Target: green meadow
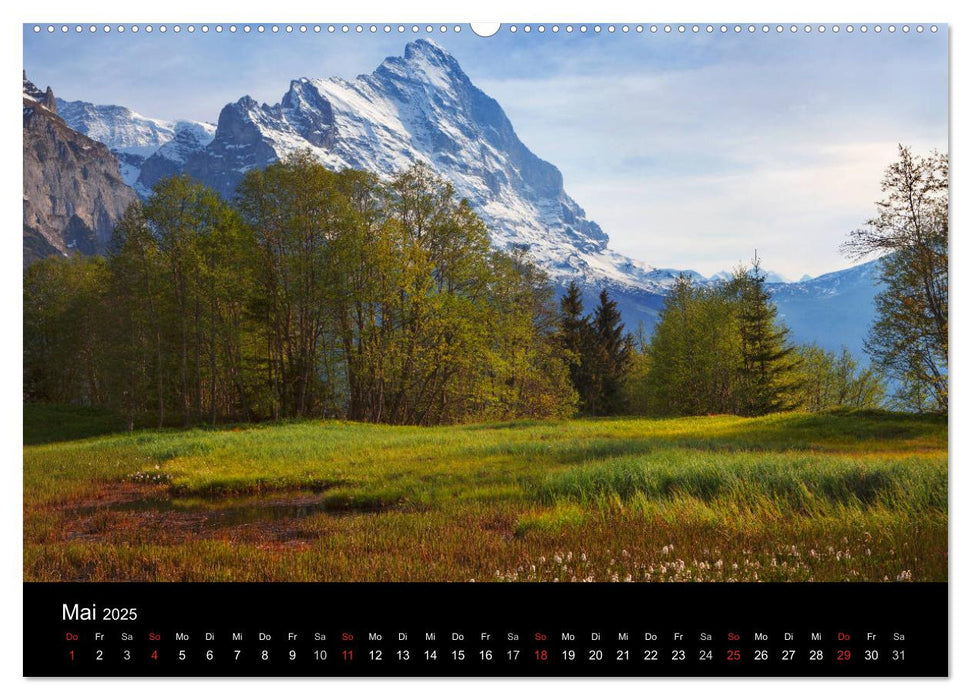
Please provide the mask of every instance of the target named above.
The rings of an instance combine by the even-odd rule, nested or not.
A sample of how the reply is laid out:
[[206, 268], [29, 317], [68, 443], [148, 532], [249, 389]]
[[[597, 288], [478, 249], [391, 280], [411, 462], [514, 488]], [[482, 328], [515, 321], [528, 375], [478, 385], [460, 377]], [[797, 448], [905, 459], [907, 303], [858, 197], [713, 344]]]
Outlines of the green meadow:
[[723, 416], [673, 419], [588, 419], [431, 427], [401, 427], [333, 421], [307, 421], [207, 429], [113, 432], [119, 422], [106, 413], [26, 404], [24, 408], [24, 579], [37, 581], [947, 581], [947, 418], [874, 412], [792, 413], [753, 418]]

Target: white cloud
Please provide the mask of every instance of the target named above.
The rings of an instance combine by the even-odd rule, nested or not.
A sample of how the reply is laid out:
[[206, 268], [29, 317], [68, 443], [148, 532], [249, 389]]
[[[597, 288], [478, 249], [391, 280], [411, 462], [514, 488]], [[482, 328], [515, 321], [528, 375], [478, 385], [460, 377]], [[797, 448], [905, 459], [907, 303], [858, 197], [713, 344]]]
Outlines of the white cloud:
[[883, 170], [895, 158], [898, 141], [922, 150], [947, 148], [946, 64], [928, 73], [924, 66], [865, 65], [821, 57], [819, 61], [731, 62], [642, 74], [563, 76], [540, 80], [485, 81], [481, 86], [505, 107], [524, 144], [562, 169], [567, 190], [610, 235], [613, 248], [658, 266], [690, 267], [708, 275], [749, 258], [756, 247], [768, 267], [793, 278], [849, 266], [838, 250], [839, 243], [872, 214]]

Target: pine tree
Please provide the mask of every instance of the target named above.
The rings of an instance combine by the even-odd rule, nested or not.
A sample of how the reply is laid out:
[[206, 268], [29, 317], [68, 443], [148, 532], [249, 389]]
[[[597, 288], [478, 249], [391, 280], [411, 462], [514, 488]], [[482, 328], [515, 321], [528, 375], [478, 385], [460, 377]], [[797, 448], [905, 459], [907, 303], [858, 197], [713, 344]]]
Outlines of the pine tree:
[[789, 330], [776, 322], [776, 310], [766, 285], [766, 277], [756, 253], [751, 270], [741, 269], [735, 273], [734, 285], [738, 295], [741, 344], [740, 381], [737, 410], [740, 414], [753, 416], [791, 409], [789, 397], [794, 389], [792, 373], [798, 363], [795, 348], [788, 342]]
[[624, 326], [616, 302], [610, 298], [606, 290], [602, 290], [590, 324], [592, 343], [592, 362], [597, 392], [591, 403], [591, 413], [595, 415], [615, 415], [625, 411], [625, 395], [623, 385], [630, 366], [633, 339], [624, 332]]
[[566, 292], [560, 301], [559, 333], [561, 344], [567, 355], [571, 383], [579, 396], [582, 410], [586, 412], [589, 408], [591, 389], [589, 370], [590, 361], [589, 352], [590, 343], [589, 320], [583, 313], [583, 302], [580, 288], [576, 281], [571, 281]]

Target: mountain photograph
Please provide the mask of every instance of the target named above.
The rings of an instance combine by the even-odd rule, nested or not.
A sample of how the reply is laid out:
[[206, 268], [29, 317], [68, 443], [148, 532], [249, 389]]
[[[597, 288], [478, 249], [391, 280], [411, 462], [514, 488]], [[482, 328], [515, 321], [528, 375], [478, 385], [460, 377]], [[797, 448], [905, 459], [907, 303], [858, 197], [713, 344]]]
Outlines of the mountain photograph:
[[65, 256], [75, 252], [90, 254], [103, 252], [110, 240], [113, 228], [129, 204], [136, 199], [134, 191], [122, 181], [118, 162], [105, 145], [75, 130], [58, 114], [56, 101], [50, 88], [43, 92], [27, 79], [25, 73], [23, 81], [24, 195], [23, 235], [24, 265], [51, 256]]
[[[533, 35], [389, 31], [369, 37], [312, 32], [283, 36], [275, 48], [247, 31], [207, 35], [120, 35], [64, 36], [25, 25], [23, 79], [24, 579], [32, 581], [939, 581], [947, 578], [948, 247], [947, 42], [941, 35], [812, 37], [653, 36], [642, 30], [593, 37], [537, 28]], [[892, 54], [898, 79], [884, 82]]]

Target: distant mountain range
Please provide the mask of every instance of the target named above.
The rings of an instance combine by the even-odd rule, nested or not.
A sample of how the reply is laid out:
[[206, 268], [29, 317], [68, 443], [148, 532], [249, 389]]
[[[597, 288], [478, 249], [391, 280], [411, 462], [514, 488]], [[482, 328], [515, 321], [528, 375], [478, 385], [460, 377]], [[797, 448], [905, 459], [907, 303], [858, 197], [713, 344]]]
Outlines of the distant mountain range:
[[[779, 273], [769, 270], [764, 270], [766, 281], [770, 283], [790, 283], [792, 281]], [[707, 278], [712, 281], [723, 281], [731, 279], [733, 273], [723, 270]], [[802, 281], [812, 279], [810, 275], [805, 275], [799, 280]]]
[[792, 339], [800, 344], [814, 342], [827, 349], [837, 351], [845, 344], [857, 358], [864, 358], [863, 341], [875, 317], [874, 297], [882, 288], [879, 260], [873, 260], [850, 268], [791, 283], [773, 283], [769, 286], [780, 317], [792, 331]]
[[66, 122], [79, 132], [107, 146], [117, 156], [124, 181], [143, 197], [150, 193], [153, 186], [161, 178], [180, 173], [189, 157], [207, 146], [213, 139], [216, 129], [214, 124], [191, 121], [169, 121], [145, 117], [125, 107], [114, 105], [97, 105], [81, 101], [67, 101], [56, 99], [57, 111]]
[[[330, 168], [359, 168], [387, 176], [416, 162], [427, 163], [448, 179], [489, 225], [494, 245], [499, 248], [524, 247], [561, 289], [572, 279], [580, 282], [591, 305], [599, 288], [607, 287], [618, 300], [629, 327], [642, 322], [652, 328], [668, 288], [682, 272], [702, 283], [717, 281], [727, 272], [706, 278], [696, 272], [650, 266], [610, 249], [607, 235], [566, 192], [560, 170], [533, 154], [520, 140], [500, 105], [474, 85], [453, 57], [432, 41], [418, 40], [406, 45], [403, 56], [389, 57], [372, 73], [355, 78], [295, 79], [276, 105], [259, 104], [247, 95], [221, 109], [216, 127], [206, 122], [162, 120], [146, 117], [124, 107], [56, 100], [56, 111], [75, 132], [107, 146], [120, 166], [120, 178], [144, 198], [161, 177], [185, 172], [229, 197], [247, 170], [263, 167], [298, 150], [308, 149]], [[773, 272], [770, 278], [776, 303], [798, 339], [814, 339], [829, 348], [847, 344], [856, 350], [872, 315], [873, 268], [862, 266], [793, 284]], [[847, 322], [833, 322], [834, 314]]]

